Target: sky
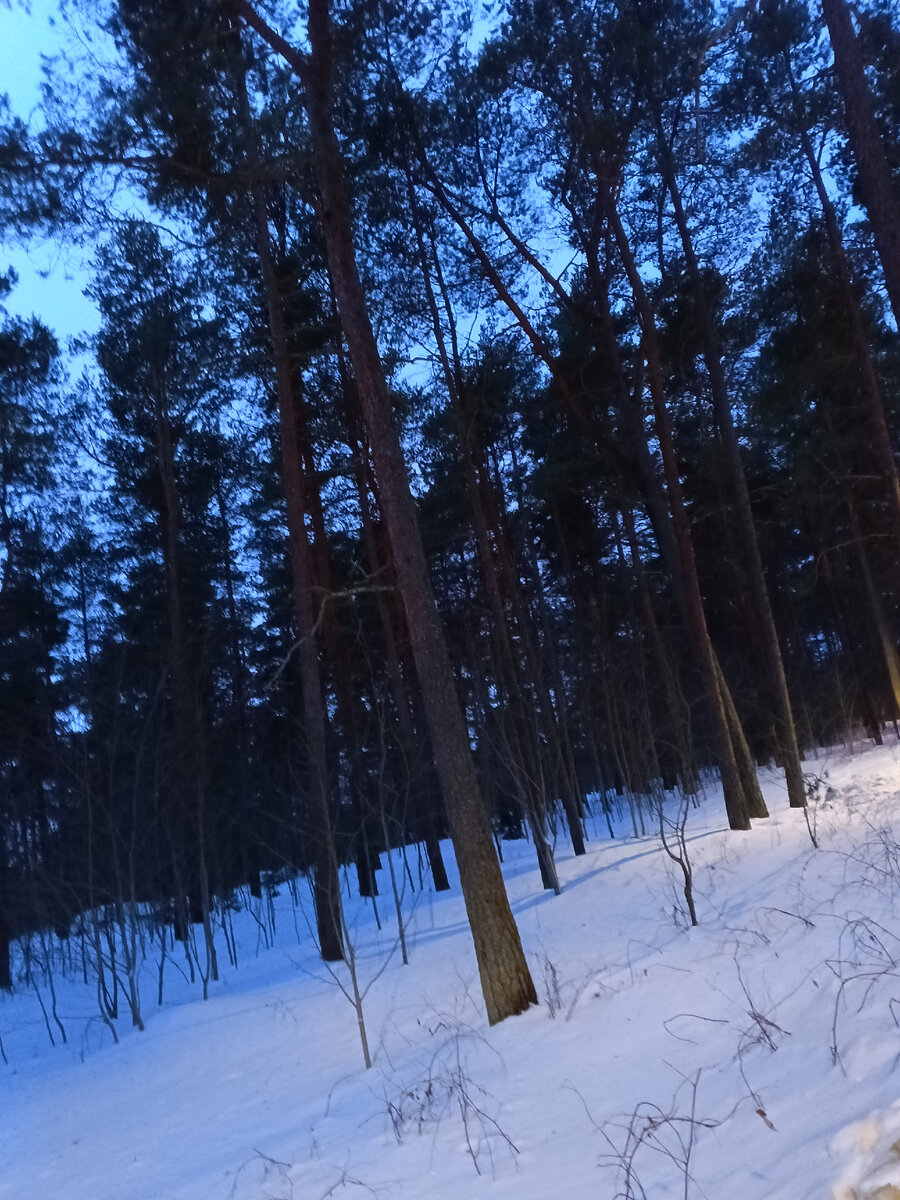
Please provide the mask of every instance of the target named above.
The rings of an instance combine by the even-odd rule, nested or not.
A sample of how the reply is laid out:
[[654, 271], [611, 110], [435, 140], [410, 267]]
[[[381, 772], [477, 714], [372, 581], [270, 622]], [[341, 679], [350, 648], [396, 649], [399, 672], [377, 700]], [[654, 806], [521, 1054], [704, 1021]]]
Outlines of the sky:
[[[98, 321], [95, 309], [83, 294], [87, 279], [81, 252], [63, 248], [46, 240], [36, 239], [26, 247], [0, 241], [0, 272], [13, 265], [19, 277], [19, 284], [5, 302], [7, 311], [20, 316], [38, 316], [61, 340], [95, 331]], [[43, 56], [53, 54], [61, 48], [66, 36], [66, 23], [58, 16], [58, 0], [0, 0], [0, 91], [8, 96], [13, 114], [23, 120], [39, 119], [40, 88]]]

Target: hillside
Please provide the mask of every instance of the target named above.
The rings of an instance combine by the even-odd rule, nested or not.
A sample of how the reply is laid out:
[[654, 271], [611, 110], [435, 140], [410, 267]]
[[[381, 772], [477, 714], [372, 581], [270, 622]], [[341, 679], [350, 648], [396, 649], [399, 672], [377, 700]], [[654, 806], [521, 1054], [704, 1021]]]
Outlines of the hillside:
[[900, 1179], [889, 1163], [900, 1128], [897, 1074], [900, 1027], [900, 748], [895, 743], [851, 755], [838, 749], [806, 767], [822, 780], [810, 818], [820, 848], [813, 848], [803, 813], [786, 807], [780, 782], [762, 777], [772, 816], [749, 833], [729, 833], [714, 792], [688, 813], [687, 831], [700, 926], [689, 928], [677, 872], [652, 830], [635, 839], [622, 823], [614, 840], [597, 821], [586, 857], [559, 856], [562, 896], [541, 892], [530, 845], [504, 843], [504, 873], [542, 1004], [525, 1015], [489, 1029], [481, 1010], [474, 957], [458, 891], [435, 896], [410, 852], [402, 901], [411, 962], [402, 965], [387, 869], [383, 870], [378, 929], [371, 902], [347, 903], [373, 1068], [365, 1071], [346, 967], [332, 977], [318, 959], [307, 924], [309, 897], [282, 882], [273, 898], [276, 936], [248, 896], [231, 916], [237, 968], [220, 938], [221, 978], [205, 1000], [177, 952], [164, 966], [164, 1004], [157, 1007], [159, 946], [149, 946], [140, 981], [145, 1032], [133, 1031], [122, 1000], [115, 1043], [98, 1013], [96, 981], [83, 982], [80, 940], [70, 937], [65, 977], [57, 947], [51, 988], [39, 964], [50, 948], [34, 946], [33, 980], [0, 1000], [0, 1199], [7, 1200], [323, 1200], [327, 1196], [403, 1198], [693, 1197], [784, 1200], [899, 1194], [877, 1188]]

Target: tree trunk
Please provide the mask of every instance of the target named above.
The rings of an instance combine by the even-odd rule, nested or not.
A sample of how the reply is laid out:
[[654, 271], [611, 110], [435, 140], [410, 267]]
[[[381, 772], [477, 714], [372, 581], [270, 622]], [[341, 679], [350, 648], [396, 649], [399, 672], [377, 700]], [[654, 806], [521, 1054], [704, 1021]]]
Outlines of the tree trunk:
[[895, 639], [890, 630], [883, 603], [873, 576], [868, 553], [853, 500], [848, 497], [848, 503], [856, 551], [863, 583], [870, 608], [874, 629], [883, 658], [892, 704], [891, 718], [896, 721], [900, 713], [900, 664]]
[[816, 557], [819, 572], [838, 635], [855, 680], [858, 699], [859, 716], [871, 736], [880, 739], [880, 728], [883, 715], [874, 690], [872, 674], [868, 664], [869, 655], [859, 640], [856, 628], [848, 612], [836, 571], [838, 552], [827, 544], [832, 539], [820, 530], [813, 518], [810, 523], [810, 538]]
[[691, 281], [709, 380], [713, 407], [724, 449], [751, 597], [759, 624], [762, 656], [778, 723], [778, 746], [785, 773], [790, 807], [805, 807], [807, 802], [801, 759], [781, 651], [765, 578], [748, 487], [722, 363], [722, 354], [675, 172], [670, 149], [665, 140], [660, 119], [658, 126], [658, 140], [661, 156], [663, 178], [672, 200], [675, 218]]
[[373, 782], [364, 766], [357, 693], [354, 687], [352, 664], [345, 633], [338, 618], [337, 604], [330, 599], [334, 593], [334, 578], [321, 496], [315, 477], [315, 468], [307, 407], [299, 387], [293, 387], [295, 421], [298, 437], [297, 449], [306, 486], [305, 507], [310, 516], [313, 535], [311, 551], [316, 583], [321, 599], [317, 616], [318, 637], [330, 666], [348, 768], [350, 798], [355, 824], [350, 836], [350, 848], [356, 865], [359, 893], [363, 897], [377, 896], [378, 853], [374, 848], [380, 836], [372, 827], [377, 817], [377, 827], [381, 825]]
[[845, 0], [821, 0], [832, 46], [838, 86], [842, 95], [850, 143], [858, 172], [859, 188], [872, 231], [877, 252], [881, 261], [888, 293], [898, 327], [900, 327], [900, 202], [888, 165], [876, 119], [861, 52], [853, 27], [850, 9]]
[[[863, 409], [869, 428], [877, 469], [884, 482], [886, 497], [891, 510], [894, 537], [900, 547], [900, 479], [885, 413], [882, 392], [868, 336], [846, 253], [840, 226], [813, 144], [805, 127], [801, 123], [799, 136], [803, 154], [811, 174], [822, 211], [833, 267], [843, 300], [860, 378], [860, 394]], [[803, 113], [802, 102], [788, 59], [784, 56], [797, 115]]]
[[305, 519], [304, 483], [299, 452], [293, 380], [283, 310], [273, 263], [264, 193], [257, 187], [251, 190], [257, 249], [267, 309], [277, 397], [296, 628], [307, 761], [307, 786], [314, 857], [313, 897], [320, 952], [325, 961], [341, 961], [344, 956], [339, 878], [329, 803], [325, 713], [316, 639], [316, 612], [312, 591], [315, 575]]
[[170, 665], [173, 697], [172, 718], [175, 761], [171, 786], [176, 810], [172, 829], [175, 884], [174, 904], [176, 915], [184, 924], [189, 918], [203, 926], [210, 978], [219, 978], [210, 916], [210, 896], [206, 850], [206, 769], [196, 678], [190, 658], [183, 586], [181, 508], [165, 374], [154, 370], [154, 418], [157, 443], [157, 461], [162, 499], [159, 522], [167, 585], [167, 595], [170, 630]]
[[[368, 452], [360, 426], [361, 416], [352, 383], [341, 365], [341, 375], [347, 411], [348, 439], [359, 501], [364, 543], [371, 576], [380, 582], [376, 587], [374, 595], [384, 642], [387, 675], [398, 724], [398, 738], [406, 766], [413, 811], [412, 816], [424, 844], [436, 892], [451, 890], [441, 849], [442, 811], [439, 792], [433, 773], [417, 770], [416, 765], [428, 760], [427, 737], [418, 737], [414, 717], [417, 707], [413, 697], [412, 670], [405, 677], [395, 625], [402, 622], [402, 613], [398, 613], [393, 591], [394, 577], [378, 546], [369, 496], [370, 485], [377, 504], [378, 493], [377, 482], [371, 475]], [[339, 349], [339, 363], [343, 355]]]
[[637, 590], [641, 620], [651, 648], [651, 663], [655, 666], [665, 697], [665, 722], [662, 739], [655, 730], [659, 744], [658, 754], [664, 764], [669, 756], [665, 754], [665, 742], [675, 750], [683, 790], [688, 794], [697, 792], [697, 771], [687, 726], [686, 706], [671, 659], [671, 655], [662, 634], [645, 572], [631, 507], [622, 501], [620, 508], [630, 556], [630, 566]]
[[[739, 771], [735, 757], [747, 752], [744, 737], [733, 739], [734, 725], [730, 725], [724, 710], [714, 656], [705, 617], [690, 532], [675, 458], [670, 419], [666, 409], [662, 383], [661, 361], [656, 344], [655, 320], [607, 182], [598, 168], [598, 184], [606, 194], [605, 212], [634, 294], [645, 338], [645, 345], [658, 436], [662, 450], [668, 503], [663, 502], [671, 523], [677, 568], [672, 581], [678, 595], [686, 630], [694, 646], [717, 747], [717, 758], [722, 777], [725, 802], [732, 828], [748, 829], [750, 810], [754, 815], [766, 812], [760, 789], [744, 763]], [[499, 298], [507, 306], [541, 359], [554, 374], [556, 365], [543, 339], [510, 293], [474, 232], [426, 164], [429, 183], [436, 197], [464, 235]], [[643, 460], [653, 463], [648, 451]]]
[[[672, 577], [686, 630], [690, 638], [703, 685], [714, 737], [726, 808], [731, 829], [748, 829], [750, 815], [767, 815], [752, 765], [738, 760], [745, 753], [750, 757], [742, 737], [735, 740], [735, 724], [729, 718], [725, 696], [728, 690], [720, 671], [707, 626], [690, 528], [675, 451], [671, 419], [665, 402], [661, 353], [659, 348], [654, 314], [613, 198], [608, 195], [605, 207], [613, 237], [631, 287], [641, 326], [656, 433], [662, 458], [668, 514], [670, 519], [673, 551]], [[653, 487], [659, 486], [653, 469], [652, 476], [645, 473], [645, 483]], [[638, 459], [648, 467], [649, 454]]]
[[490, 1024], [523, 1011], [538, 1000], [507, 897], [469, 747], [469, 736], [454, 688], [453, 674], [434, 599], [400, 441], [357, 266], [353, 241], [351, 208], [342, 154], [333, 123], [332, 34], [328, 0], [311, 0], [309, 14], [310, 57], [305, 59], [280, 40], [246, 3], [238, 3], [238, 12], [299, 72], [304, 88], [318, 190], [318, 215], [335, 295], [363, 412], [419, 680], [450, 824]]
[[[465, 493], [477, 549], [482, 582], [486, 590], [491, 614], [491, 639], [496, 678], [502, 699], [501, 721], [506, 717], [512, 724], [512, 744], [508, 744], [511, 772], [531, 829], [544, 887], [559, 894], [560, 888], [551, 845], [547, 835], [547, 802], [540, 765], [541, 749], [535, 726], [524, 717], [521, 706], [529, 701], [531, 681], [523, 678], [522, 664], [512, 642], [509, 625], [510, 619], [500, 585], [511, 591], [518, 581], [500, 550], [501, 532], [488, 515], [495, 510], [492, 484], [487, 477], [478, 430], [477, 414], [471, 409], [457, 344], [449, 298], [435, 254], [435, 270], [450, 327], [450, 351], [446, 346], [424, 238], [423, 224], [410, 177], [407, 186], [413, 213], [423, 281], [439, 357], [456, 422], [465, 483]], [[576, 816], [575, 829], [584, 853], [583, 839]]]

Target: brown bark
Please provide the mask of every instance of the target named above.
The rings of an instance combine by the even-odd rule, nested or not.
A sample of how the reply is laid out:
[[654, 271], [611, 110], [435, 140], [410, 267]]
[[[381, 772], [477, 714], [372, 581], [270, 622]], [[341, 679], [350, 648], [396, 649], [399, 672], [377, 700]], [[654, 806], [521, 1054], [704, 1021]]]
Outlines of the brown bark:
[[536, 1003], [536, 994], [507, 897], [469, 747], [469, 736], [454, 688], [453, 674], [435, 604], [404, 459], [355, 256], [350, 200], [342, 155], [333, 124], [332, 33], [328, 0], [311, 0], [309, 11], [310, 54], [307, 59], [283, 44], [248, 5], [239, 2], [238, 11], [300, 74], [304, 87], [318, 190], [318, 215], [335, 296], [365, 420], [396, 572], [449, 820], [489, 1021], [493, 1024]]
[[892, 635], [884, 609], [884, 605], [873, 576], [868, 552], [853, 501], [849, 499], [849, 506], [856, 552], [865, 591], [869, 603], [874, 629], [883, 659], [892, 702], [891, 718], [895, 721], [900, 713], [900, 663], [895, 639]]
[[[320, 952], [325, 961], [341, 961], [344, 956], [339, 876], [329, 804], [326, 723], [316, 637], [318, 612], [314, 598], [315, 570], [306, 524], [305, 483], [300, 455], [293, 373], [284, 314], [272, 253], [264, 190], [256, 185], [250, 191], [258, 260], [267, 312], [276, 389], [292, 580], [306, 754], [306, 784], [314, 858], [313, 898]], [[256, 154], [243, 80], [240, 98], [248, 143], [247, 154], [253, 166]]]
[[[509, 568], [509, 557], [497, 519], [492, 484], [487, 474], [478, 428], [478, 417], [471, 405], [460, 359], [450, 301], [433, 243], [434, 268], [450, 328], [448, 349], [445, 341], [420, 214], [411, 178], [407, 180], [426, 297], [445, 382], [456, 421], [465, 482], [465, 492], [476, 543], [483, 584], [486, 590], [491, 614], [491, 638], [496, 677], [503, 700], [504, 717], [511, 722], [511, 742], [508, 746], [508, 768], [516, 780], [521, 802], [531, 828], [544, 887], [559, 894], [560, 886], [547, 829], [547, 804], [540, 765], [541, 749], [535, 722], [527, 718], [521, 707], [530, 697], [530, 681], [523, 677], [522, 665], [512, 642], [507, 604], [500, 587], [509, 594], [518, 584], [518, 575]], [[585, 852], [578, 814], [570, 825], [577, 854]]]
[[257, 248], [264, 280], [277, 393], [282, 456], [282, 471], [286, 503], [301, 690], [307, 773], [306, 781], [315, 858], [314, 875], [314, 907], [321, 955], [325, 961], [338, 961], [344, 958], [340, 908], [340, 888], [329, 805], [326, 726], [316, 634], [317, 608], [312, 592], [315, 576], [305, 519], [304, 484], [297, 446], [297, 432], [289, 352], [282, 310], [268, 240], [263, 197], [257, 192], [253, 198], [257, 224]]
[[170, 668], [173, 700], [172, 719], [176, 761], [172, 784], [175, 809], [172, 832], [175, 893], [174, 899], [176, 926], [185, 930], [188, 918], [202, 924], [210, 978], [218, 979], [217, 959], [211, 922], [209, 883], [206, 856], [206, 773], [196, 684], [190, 660], [183, 586], [181, 511], [165, 369], [160, 366], [152, 371], [154, 420], [157, 443], [157, 461], [162, 499], [159, 522], [166, 578], [170, 639]]
[[[600, 163], [598, 167], [598, 184], [606, 195], [605, 213], [633, 290], [645, 338], [651, 394], [663, 458], [666, 485], [665, 524], [671, 523], [673, 554], [672, 563], [678, 562], [673, 578], [687, 632], [692, 639], [710, 713], [729, 821], [733, 828], [749, 828], [749, 810], [757, 815], [766, 812], [758, 784], [744, 763], [739, 770], [735, 757], [747, 752], [743, 736], [732, 738], [736, 728], [728, 721], [723, 703], [714, 652], [709, 636], [697, 575], [689, 524], [683, 502], [669, 418], [665, 404], [659, 355], [656, 349], [655, 320]], [[536, 354], [559, 380], [553, 355], [503, 281], [497, 269], [469, 223], [428, 166], [424, 164], [430, 189], [465, 237], [496, 294], [517, 321]], [[607, 441], [604, 446], [629, 469], [637, 465], [643, 484], [649, 479], [645, 468], [650, 464], [654, 477], [655, 469], [645, 443], [642, 463], [626, 461], [619, 448]]]
[[759, 624], [760, 648], [777, 721], [779, 754], [785, 773], [790, 807], [805, 807], [807, 802], [800, 752], [781, 651], [766, 582], [749, 492], [722, 362], [722, 352], [677, 180], [671, 153], [659, 120], [658, 135], [663, 179], [671, 197], [676, 224], [687, 264], [702, 341], [713, 407], [724, 450], [751, 598]]
[[[716, 747], [717, 764], [721, 773], [726, 809], [731, 829], [748, 829], [750, 815], [764, 815], [765, 807], [752, 766], [738, 761], [747, 749], [742, 737], [735, 740], [736, 728], [727, 711], [730, 695], [720, 671], [707, 626], [690, 528], [675, 450], [672, 425], [665, 399], [662, 364], [654, 313], [635, 262], [629, 241], [613, 200], [609, 195], [606, 205], [607, 216], [616, 246], [632, 291], [642, 330], [649, 390], [663, 465], [666, 499], [675, 556], [673, 579], [687, 633], [690, 638], [702, 682]], [[651, 476], [645, 474], [645, 482], [655, 486], [654, 470]]]
[[822, 0], [822, 8], [830, 35], [839, 90], [842, 94], [849, 138], [858, 173], [859, 190], [868, 216], [877, 252], [881, 261], [888, 293], [896, 321], [900, 327], [900, 199], [890, 173], [867, 82], [862, 54], [854, 31], [849, 7], [845, 0]]
[[[886, 419], [881, 387], [844, 244], [839, 221], [808, 131], [801, 123], [799, 136], [802, 152], [811, 175], [822, 212], [832, 264], [842, 298], [860, 380], [859, 392], [865, 418], [868, 424], [877, 468], [884, 482], [886, 498], [890, 506], [895, 537], [900, 545], [900, 480], [890, 434]], [[797, 116], [804, 110], [789, 58], [785, 54], [784, 60]]]
[[440, 844], [441, 816], [439, 788], [435, 785], [431, 769], [425, 767], [427, 738], [417, 736], [414, 714], [417, 707], [411, 695], [412, 686], [404, 672], [396, 627], [403, 620], [394, 601], [395, 580], [389, 564], [379, 548], [369, 495], [370, 486], [377, 502], [377, 482], [371, 474], [368, 451], [360, 425], [361, 417], [352, 384], [341, 364], [341, 374], [347, 411], [348, 437], [355, 480], [359, 500], [364, 543], [371, 577], [380, 581], [374, 593], [385, 650], [385, 664], [398, 727], [398, 740], [405, 760], [412, 798], [413, 820], [424, 844], [436, 892], [451, 890]]

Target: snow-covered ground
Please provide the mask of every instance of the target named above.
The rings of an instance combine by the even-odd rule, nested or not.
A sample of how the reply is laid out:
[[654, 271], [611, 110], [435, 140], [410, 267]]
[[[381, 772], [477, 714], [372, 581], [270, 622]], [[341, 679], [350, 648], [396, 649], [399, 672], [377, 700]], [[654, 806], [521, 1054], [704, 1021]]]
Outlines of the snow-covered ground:
[[411, 963], [402, 965], [386, 868], [377, 929], [371, 902], [347, 902], [374, 1068], [366, 1072], [344, 966], [334, 979], [316, 957], [307, 925], [308, 897], [297, 910], [285, 884], [275, 900], [276, 944], [266, 947], [260, 913], [233, 913], [238, 968], [220, 940], [221, 977], [204, 1003], [179, 951], [165, 967], [163, 1007], [157, 1007], [158, 944], [140, 976], [145, 1032], [132, 1030], [123, 1000], [116, 1046], [98, 1014], [96, 983], [82, 981], [79, 940], [70, 938], [68, 976], [54, 972], [54, 996], [35, 962], [33, 986], [0, 999], [0, 1197], [4, 1200], [318, 1200], [327, 1196], [417, 1200], [663, 1197], [751, 1200], [889, 1199], [900, 1194], [900, 842], [900, 749], [894, 744], [852, 756], [836, 751], [807, 766], [824, 777], [810, 818], [821, 848], [813, 849], [803, 813], [786, 809], [783, 785], [772, 775], [762, 779], [773, 816], [746, 834], [728, 833], [714, 793], [688, 816], [700, 927], [688, 927], [679, 878], [655, 836], [609, 838], [599, 822], [585, 858], [559, 850], [562, 896], [542, 893], [530, 845], [506, 843], [504, 873], [542, 1004], [519, 1018], [487, 1027], [459, 890], [439, 896], [420, 886], [414, 850], [403, 900]]

